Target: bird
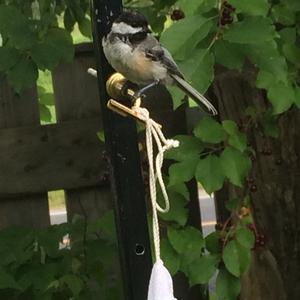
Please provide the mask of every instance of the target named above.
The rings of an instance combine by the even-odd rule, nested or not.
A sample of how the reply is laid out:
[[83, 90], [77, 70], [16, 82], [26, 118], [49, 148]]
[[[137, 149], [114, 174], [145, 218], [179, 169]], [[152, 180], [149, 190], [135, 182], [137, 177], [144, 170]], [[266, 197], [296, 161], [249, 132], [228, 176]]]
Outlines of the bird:
[[211, 115], [217, 115], [217, 110], [206, 98], [186, 81], [178, 66], [169, 51], [163, 47], [153, 33], [145, 16], [138, 11], [126, 9], [122, 11], [118, 17], [113, 22], [110, 29], [102, 39], [102, 45], [104, 54], [108, 62], [115, 70], [123, 75], [126, 79], [140, 87], [139, 94], [143, 94], [146, 90], [158, 84], [169, 85], [176, 85], [186, 94], [190, 97], [201, 107], [205, 107]]

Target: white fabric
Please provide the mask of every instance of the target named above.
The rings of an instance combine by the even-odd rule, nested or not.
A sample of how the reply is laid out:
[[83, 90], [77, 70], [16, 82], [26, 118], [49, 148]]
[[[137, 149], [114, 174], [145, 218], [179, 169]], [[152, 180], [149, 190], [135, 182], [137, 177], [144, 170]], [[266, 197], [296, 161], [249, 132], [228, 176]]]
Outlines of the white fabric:
[[149, 287], [147, 300], [176, 300], [176, 298], [174, 298], [173, 287], [172, 278], [170, 274], [163, 264], [162, 260], [158, 260], [154, 265], [152, 270]]

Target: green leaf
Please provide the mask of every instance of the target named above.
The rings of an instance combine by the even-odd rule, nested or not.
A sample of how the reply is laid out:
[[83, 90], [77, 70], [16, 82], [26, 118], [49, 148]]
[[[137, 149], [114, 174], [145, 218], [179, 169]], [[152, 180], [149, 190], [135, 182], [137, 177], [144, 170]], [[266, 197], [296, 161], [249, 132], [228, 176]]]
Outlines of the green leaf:
[[218, 122], [213, 119], [209, 117], [204, 117], [198, 124], [194, 130], [194, 133], [196, 137], [200, 138], [203, 142], [212, 143], [219, 143], [223, 141], [225, 137], [225, 133], [222, 127]]
[[272, 110], [268, 110], [262, 117], [262, 118], [261, 122], [264, 130], [265, 135], [270, 137], [277, 138], [278, 138], [279, 134], [278, 120], [278, 116], [274, 115], [272, 112]]
[[252, 1], [246, 0], [230, 0], [230, 4], [234, 6], [238, 11], [239, 12], [244, 13], [249, 15], [260, 16], [266, 16], [270, 7], [269, 1], [265, 0], [250, 0]]
[[36, 41], [36, 35], [32, 32], [31, 28], [30, 23], [22, 12], [15, 7], [11, 5], [0, 5], [0, 33], [4, 36], [9, 38], [10, 45], [12, 45], [19, 49], [26, 49], [32, 46]]
[[192, 54], [197, 44], [204, 38], [205, 38], [212, 27], [212, 22], [208, 19], [204, 18], [200, 15], [187, 17], [175, 23], [163, 32], [160, 41], [172, 54], [175, 59], [182, 60], [186, 59], [191, 54]]
[[53, 28], [48, 31], [43, 42], [37, 44], [32, 48], [31, 55], [33, 59], [41, 69], [48, 69], [52, 70], [58, 63], [63, 62], [71, 62], [73, 58], [74, 54], [74, 48], [72, 40], [70, 33], [63, 29], [59, 28]]
[[97, 136], [100, 141], [104, 143], [105, 143], [105, 138], [104, 131], [102, 130], [98, 132], [97, 131]]
[[83, 35], [87, 37], [91, 38], [92, 34], [91, 30], [92, 26], [91, 25], [91, 21], [87, 18], [86, 17], [80, 21], [78, 25], [79, 27], [79, 29], [82, 34]]
[[206, 236], [205, 240], [205, 244], [206, 248], [209, 252], [213, 254], [217, 254], [221, 253], [222, 249], [222, 247], [220, 243], [221, 237], [220, 233], [219, 231], [215, 231]]
[[239, 198], [233, 198], [225, 202], [225, 205], [226, 209], [230, 210], [228, 211], [233, 211], [237, 209], [240, 203], [241, 202]]
[[27, 271], [20, 279], [19, 282], [23, 289], [25, 288], [25, 289], [31, 286], [36, 290], [46, 290], [49, 286], [55, 279], [57, 275], [60, 265], [53, 263], [49, 263], [41, 265], [36, 265], [29, 269]]
[[252, 249], [255, 243], [255, 238], [254, 234], [248, 227], [244, 226], [239, 226], [235, 232], [236, 240], [240, 245], [248, 249]]
[[180, 258], [179, 256], [172, 247], [170, 243], [167, 239], [162, 239], [161, 242], [161, 256], [164, 263], [166, 267], [172, 275], [174, 275], [178, 272], [180, 265]]
[[0, 268], [0, 289], [21, 289], [19, 285], [17, 283], [12, 275], [8, 273], [2, 268]]
[[245, 134], [239, 132], [235, 135], [229, 136], [228, 142], [229, 144], [230, 145], [239, 150], [242, 152], [246, 150], [247, 146], [247, 139]]
[[241, 290], [241, 283], [239, 278], [237, 278], [228, 272], [225, 268], [221, 268], [217, 277], [216, 284], [216, 291], [218, 296], [218, 300], [236, 300]]
[[114, 242], [117, 240], [116, 233], [116, 227], [115, 223], [114, 214], [112, 210], [110, 210], [105, 213], [98, 219], [94, 222], [88, 224], [87, 231], [89, 233], [97, 233], [101, 232], [105, 239], [107, 239], [110, 241]]
[[233, 43], [250, 44], [264, 43], [273, 40], [277, 35], [275, 29], [272, 23], [271, 19], [262, 17], [248, 17], [241, 21], [242, 22], [233, 23], [224, 34], [223, 38]]
[[242, 187], [243, 183], [243, 182], [251, 167], [251, 161], [249, 157], [245, 154], [241, 153], [240, 151], [235, 149], [231, 147], [227, 147], [220, 156], [224, 174], [227, 176], [231, 183], [236, 185]]
[[207, 89], [210, 85], [214, 77], [214, 58], [213, 54], [209, 52], [205, 49], [196, 49], [191, 54], [188, 59], [184, 60], [183, 62], [179, 62], [179, 67], [186, 78], [195, 89], [202, 93], [205, 93]]
[[215, 155], [208, 155], [208, 156], [202, 159], [200, 159], [197, 165], [195, 176], [196, 176], [196, 180], [200, 182], [207, 193], [210, 194], [222, 188], [224, 182], [225, 176], [222, 167], [220, 158]]
[[192, 256], [196, 256], [196, 257], [200, 256], [201, 252], [201, 250], [204, 246], [204, 241], [202, 235], [200, 231], [193, 227], [186, 227], [183, 229], [179, 229], [179, 230], [172, 228], [168, 228], [168, 238], [172, 246], [176, 251], [179, 254], [188, 254], [186, 255], [192, 254]]
[[64, 26], [69, 32], [73, 31], [75, 23], [76, 23], [76, 20], [72, 11], [68, 8], [66, 8], [64, 15]]
[[237, 125], [234, 121], [230, 120], [224, 120], [222, 123], [222, 125], [224, 129], [228, 135], [235, 135], [239, 133], [239, 130]]
[[273, 106], [274, 114], [278, 114], [282, 113], [286, 111], [291, 107], [295, 100], [295, 93], [292, 87], [291, 86], [287, 86], [281, 83], [278, 83], [271, 86], [268, 91], [268, 98], [272, 104]]
[[254, 45], [248, 45], [244, 47], [244, 51], [247, 56], [250, 60], [250, 61], [256, 65], [262, 70], [273, 74], [275, 81], [280, 81], [286, 83], [288, 82], [287, 77], [287, 64], [285, 59], [279, 52], [275, 41], [266, 42]]
[[190, 286], [192, 286], [198, 284], [204, 284], [208, 283], [215, 273], [217, 269], [216, 266], [220, 259], [219, 257], [215, 255], [208, 254], [200, 257], [194, 261], [193, 262], [189, 267], [189, 275], [188, 277], [190, 282]]
[[183, 183], [171, 186], [167, 185], [168, 192], [175, 192], [179, 194], [184, 197], [184, 199], [188, 202], [190, 198], [189, 191], [186, 184], [184, 183]]
[[223, 255], [222, 255], [224, 263], [228, 271], [235, 276], [238, 277], [246, 271], [249, 266], [250, 262], [251, 254], [251, 250], [244, 247], [239, 244], [234, 240], [232, 240], [228, 242], [223, 251]]
[[284, 4], [285, 3], [280, 3], [278, 4], [273, 6], [272, 9], [272, 17], [273, 17], [275, 22], [283, 25], [288, 26], [295, 24], [296, 19], [296, 15], [294, 10], [292, 10], [289, 6]]
[[51, 122], [52, 118], [51, 112], [49, 108], [45, 105], [40, 103], [39, 105], [40, 117], [41, 121], [46, 122]]
[[293, 44], [296, 42], [296, 28], [286, 27], [288, 28], [284, 28], [278, 32], [282, 40], [288, 43]]
[[167, 19], [167, 17], [165, 14], [161, 14], [158, 10], [156, 6], [155, 8], [152, 4], [152, 6], [139, 9], [147, 19], [149, 22], [151, 26], [151, 28], [155, 33], [159, 34], [163, 31], [165, 27], [164, 25]]
[[190, 181], [194, 176], [198, 158], [193, 158], [177, 163], [171, 165], [169, 169], [169, 186], [175, 185], [181, 183]]
[[297, 66], [300, 66], [300, 48], [295, 45], [291, 44], [284, 44], [282, 48], [283, 53], [287, 59], [289, 61]]
[[0, 47], [0, 71], [7, 71], [15, 65], [17, 64], [17, 63], [22, 57], [20, 52], [14, 48], [8, 47]]
[[72, 274], [66, 274], [68, 275], [64, 275], [61, 279], [60, 277], [60, 282], [65, 283], [71, 291], [73, 295], [73, 296], [77, 297], [80, 293], [84, 286], [84, 285], [80, 277], [76, 276]]
[[292, 10], [296, 12], [299, 12], [300, 10], [300, 2], [297, 0], [283, 0], [283, 3]]
[[54, 94], [52, 93], [42, 93], [39, 97], [40, 103], [45, 104], [43, 105], [53, 106], [54, 104]]
[[227, 41], [223, 40], [219, 40], [215, 43], [214, 47], [214, 51], [217, 64], [218, 63], [230, 69], [238, 69], [238, 70], [242, 69], [245, 60], [245, 56], [239, 44], [231, 43]]
[[12, 67], [8, 72], [8, 79], [12, 84], [16, 91], [19, 92], [24, 88], [28, 87], [32, 87], [35, 84], [38, 77], [38, 70], [36, 65], [30, 58], [23, 56], [17, 63], [17, 64]]
[[242, 152], [247, 148], [247, 140], [246, 135], [240, 132], [235, 122], [234, 122], [230, 120], [226, 120], [222, 122], [222, 124], [224, 129], [227, 133], [229, 136], [228, 141], [229, 145], [230, 145], [239, 150]]
[[166, 213], [160, 213], [160, 218], [166, 221], [173, 221], [177, 222], [180, 226], [184, 226], [186, 224], [188, 217], [188, 210], [186, 206], [187, 204], [186, 199], [181, 195], [177, 193], [171, 192], [169, 192], [170, 210]]
[[275, 78], [273, 74], [272, 73], [261, 70], [259, 70], [256, 81], [256, 86], [261, 89], [268, 89], [274, 84]]
[[198, 139], [194, 137], [185, 135], [178, 135], [180, 136], [175, 136], [174, 139], [179, 141], [180, 142], [179, 147], [170, 149], [166, 152], [165, 157], [167, 159], [173, 159], [177, 161], [183, 161], [188, 159], [192, 157], [197, 157], [203, 150], [203, 146], [202, 142]]
[[178, 7], [183, 10], [186, 16], [193, 15], [200, 12], [199, 9], [203, 3], [205, 1], [203, 0], [194, 1], [186, 0], [180, 0], [176, 2], [176, 7]]

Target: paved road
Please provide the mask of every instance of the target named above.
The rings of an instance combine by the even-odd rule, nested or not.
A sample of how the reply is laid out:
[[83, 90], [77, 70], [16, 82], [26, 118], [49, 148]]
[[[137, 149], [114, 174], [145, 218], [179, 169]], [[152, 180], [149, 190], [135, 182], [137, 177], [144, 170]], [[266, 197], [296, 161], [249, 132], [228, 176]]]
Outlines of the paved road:
[[67, 215], [65, 210], [61, 210], [63, 211], [53, 211], [51, 212], [50, 210], [50, 219], [51, 225], [64, 223], [67, 222]]

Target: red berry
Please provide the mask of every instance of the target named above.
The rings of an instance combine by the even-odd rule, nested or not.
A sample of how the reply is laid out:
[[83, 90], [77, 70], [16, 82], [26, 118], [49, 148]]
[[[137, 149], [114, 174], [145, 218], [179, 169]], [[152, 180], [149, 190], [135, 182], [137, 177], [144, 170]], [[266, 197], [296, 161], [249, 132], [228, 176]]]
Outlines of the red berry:
[[171, 14], [171, 18], [173, 21], [177, 21], [184, 18], [185, 16], [184, 12], [180, 9], [176, 8], [178, 9], [174, 9]]
[[225, 9], [224, 9], [222, 13], [222, 16], [223, 18], [230, 17], [231, 13], [229, 10]]
[[256, 230], [255, 229], [255, 225], [252, 223], [250, 224], [248, 224], [247, 227], [252, 231]]
[[222, 223], [218, 223], [215, 225], [215, 229], [218, 230], [222, 230], [223, 228], [223, 224]]
[[260, 247], [265, 246], [265, 241], [260, 241], [259, 244], [259, 246], [262, 246]]
[[254, 182], [254, 178], [252, 176], [248, 176], [246, 180], [247, 182], [253, 184]]
[[252, 192], [256, 192], [257, 190], [257, 186], [254, 184], [253, 183], [250, 187], [250, 191]]

